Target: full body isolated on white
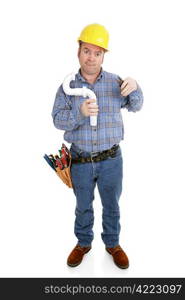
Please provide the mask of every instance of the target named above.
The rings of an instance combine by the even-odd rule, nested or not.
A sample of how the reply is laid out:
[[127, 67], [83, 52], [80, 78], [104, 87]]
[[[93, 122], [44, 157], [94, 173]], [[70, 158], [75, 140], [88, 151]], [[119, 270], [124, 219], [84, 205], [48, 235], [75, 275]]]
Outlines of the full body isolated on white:
[[83, 29], [78, 40], [79, 44], [78, 55], [80, 66], [79, 72], [75, 75], [70, 75], [65, 78], [64, 83], [58, 89], [52, 113], [54, 124], [57, 128], [64, 131], [64, 139], [71, 144], [70, 151], [72, 156], [71, 173], [73, 185], [73, 190], [76, 198], [75, 221], [74, 230], [77, 240], [77, 244], [70, 254], [67, 260], [67, 264], [71, 267], [76, 267], [82, 262], [84, 254], [91, 249], [94, 236], [93, 230], [94, 216], [93, 204], [95, 187], [97, 185], [102, 204], [102, 224], [103, 230], [101, 236], [107, 252], [112, 255], [114, 262], [118, 267], [123, 269], [128, 268], [129, 264], [128, 257], [121, 247], [119, 239], [120, 231], [120, 217], [119, 200], [122, 192], [123, 166], [123, 160], [121, 148], [119, 144], [124, 138], [124, 129], [121, 110], [125, 108], [129, 111], [135, 112], [141, 109], [143, 102], [143, 95], [141, 89], [135, 80], [129, 77], [123, 79], [117, 75], [104, 71], [102, 67], [104, 57], [108, 48], [109, 34], [105, 27], [99, 24], [90, 24]]

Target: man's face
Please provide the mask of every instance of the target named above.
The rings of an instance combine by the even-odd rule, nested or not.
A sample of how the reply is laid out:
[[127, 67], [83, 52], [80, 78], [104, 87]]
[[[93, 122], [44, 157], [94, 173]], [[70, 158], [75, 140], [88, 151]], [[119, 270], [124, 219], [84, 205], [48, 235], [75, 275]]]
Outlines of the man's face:
[[79, 62], [81, 67], [82, 71], [88, 75], [94, 75], [99, 74], [103, 61], [104, 55], [104, 51], [101, 47], [83, 42], [79, 48], [78, 53]]

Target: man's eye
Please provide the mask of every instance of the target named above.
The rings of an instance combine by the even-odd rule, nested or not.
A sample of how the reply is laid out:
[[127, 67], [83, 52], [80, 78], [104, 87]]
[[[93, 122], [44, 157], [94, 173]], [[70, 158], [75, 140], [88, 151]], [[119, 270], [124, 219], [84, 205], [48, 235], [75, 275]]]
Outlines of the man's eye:
[[89, 50], [87, 49], [85, 49], [84, 52], [86, 54], [88, 54]]
[[99, 52], [95, 54], [97, 55], [96, 56], [98, 57], [102, 54]]

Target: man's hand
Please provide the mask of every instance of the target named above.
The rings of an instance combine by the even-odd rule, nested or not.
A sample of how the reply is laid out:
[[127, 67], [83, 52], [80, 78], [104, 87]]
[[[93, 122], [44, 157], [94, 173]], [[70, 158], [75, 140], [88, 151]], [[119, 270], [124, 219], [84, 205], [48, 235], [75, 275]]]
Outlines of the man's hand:
[[128, 77], [124, 79], [122, 84], [121, 85], [121, 95], [125, 97], [129, 95], [132, 92], [136, 90], [137, 90], [137, 82], [132, 78]]
[[97, 101], [94, 99], [88, 99], [86, 100], [81, 104], [80, 109], [81, 113], [85, 116], [87, 117], [90, 116], [97, 116], [99, 109], [98, 110], [98, 105], [94, 103]]

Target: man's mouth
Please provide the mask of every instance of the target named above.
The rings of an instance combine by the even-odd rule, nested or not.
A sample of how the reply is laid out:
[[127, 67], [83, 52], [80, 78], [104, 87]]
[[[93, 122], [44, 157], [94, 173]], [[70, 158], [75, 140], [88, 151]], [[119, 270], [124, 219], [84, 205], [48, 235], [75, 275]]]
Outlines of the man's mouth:
[[91, 64], [86, 63], [87, 66], [91, 67], [95, 67], [97, 65]]

